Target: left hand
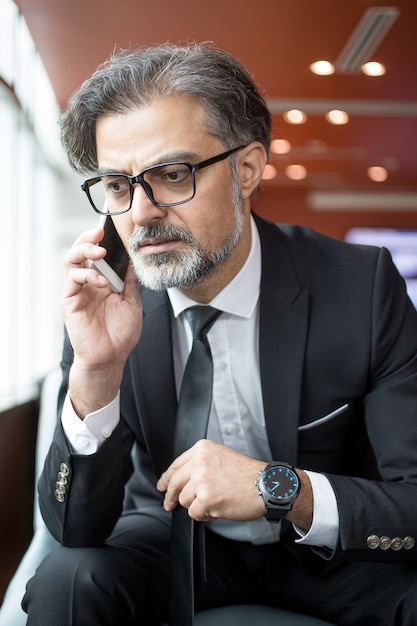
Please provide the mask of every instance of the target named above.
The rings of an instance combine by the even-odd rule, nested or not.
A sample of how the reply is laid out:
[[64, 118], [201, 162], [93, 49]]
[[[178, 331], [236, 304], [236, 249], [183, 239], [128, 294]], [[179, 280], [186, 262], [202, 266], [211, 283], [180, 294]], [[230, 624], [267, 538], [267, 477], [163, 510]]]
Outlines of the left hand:
[[168, 512], [174, 510], [179, 503], [188, 510], [189, 516], [198, 521], [209, 521], [214, 519], [243, 520], [253, 520], [263, 517], [265, 510], [263, 499], [259, 496], [255, 481], [266, 465], [266, 461], [260, 461], [244, 455], [222, 445], [204, 439], [199, 441], [175, 460], [161, 476], [157, 484], [157, 490], [165, 492], [164, 507]]

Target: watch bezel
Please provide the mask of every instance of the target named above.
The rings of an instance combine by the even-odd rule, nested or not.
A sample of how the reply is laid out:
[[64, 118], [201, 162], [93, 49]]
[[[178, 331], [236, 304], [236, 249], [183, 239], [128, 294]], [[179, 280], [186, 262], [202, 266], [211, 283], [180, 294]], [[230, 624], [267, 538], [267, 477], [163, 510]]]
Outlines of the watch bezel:
[[[295, 501], [299, 493], [301, 487], [300, 480], [293, 466], [283, 462], [270, 462], [260, 474], [260, 476], [257, 482], [259, 493], [263, 498], [266, 506], [271, 505], [278, 508], [289, 509], [288, 505], [292, 505]], [[265, 481], [269, 472], [273, 470], [275, 470], [290, 472], [295, 479], [294, 492], [288, 495], [276, 496], [272, 495], [265, 486]]]

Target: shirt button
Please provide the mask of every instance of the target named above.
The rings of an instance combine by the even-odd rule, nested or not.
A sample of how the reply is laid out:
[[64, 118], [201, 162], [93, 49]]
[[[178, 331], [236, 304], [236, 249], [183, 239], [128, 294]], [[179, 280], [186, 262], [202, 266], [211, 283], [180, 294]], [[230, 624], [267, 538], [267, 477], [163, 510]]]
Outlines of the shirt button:
[[79, 435], [81, 436], [76, 437], [76, 444], [78, 448], [84, 449], [88, 447], [89, 445], [89, 441], [87, 437], [85, 436]]
[[110, 437], [112, 435], [112, 431], [109, 428], [105, 427], [101, 430], [101, 433], [102, 437], [106, 439]]
[[236, 425], [232, 424], [228, 424], [225, 429], [226, 433], [229, 435], [235, 435], [239, 433], [239, 427]]
[[225, 362], [223, 361], [217, 361], [215, 365], [215, 369], [216, 369], [219, 371], [225, 371], [227, 366]]

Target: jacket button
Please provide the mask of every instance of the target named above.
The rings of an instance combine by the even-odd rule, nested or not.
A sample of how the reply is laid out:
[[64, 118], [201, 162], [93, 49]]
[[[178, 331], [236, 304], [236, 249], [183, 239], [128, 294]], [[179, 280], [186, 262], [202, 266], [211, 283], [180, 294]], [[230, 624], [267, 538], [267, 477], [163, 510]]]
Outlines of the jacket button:
[[405, 550], [409, 550], [413, 548], [415, 545], [415, 539], [411, 536], [405, 536], [403, 540], [403, 546]]
[[63, 503], [65, 500], [65, 494], [58, 490], [55, 490], [55, 498], [56, 498], [58, 502]]
[[380, 538], [376, 535], [374, 534], [367, 537], [367, 547], [371, 549], [375, 549], [379, 547], [380, 542]]
[[403, 541], [401, 537], [394, 537], [391, 542], [391, 549], [394, 551], [398, 551], [402, 549], [403, 545]]
[[391, 538], [390, 538], [386, 536], [382, 536], [380, 540], [380, 544], [379, 546], [381, 550], [388, 550], [391, 546]]
[[67, 464], [63, 462], [63, 463], [60, 464], [60, 470], [59, 470], [64, 476], [68, 476], [70, 472]]
[[58, 480], [61, 484], [66, 485], [68, 482], [66, 475], [61, 472], [59, 472], [58, 475]]

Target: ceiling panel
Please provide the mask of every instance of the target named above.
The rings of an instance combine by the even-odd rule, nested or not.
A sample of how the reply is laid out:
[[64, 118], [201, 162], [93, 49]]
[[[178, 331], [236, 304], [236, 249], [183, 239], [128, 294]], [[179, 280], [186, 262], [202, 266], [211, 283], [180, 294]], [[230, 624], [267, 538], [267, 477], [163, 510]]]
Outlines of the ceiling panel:
[[[89, 74], [117, 48], [165, 42], [211, 41], [235, 54], [246, 64], [265, 93], [274, 115], [274, 137], [291, 141], [292, 149], [287, 156], [272, 156], [271, 161], [277, 169], [277, 177], [265, 184], [271, 187], [294, 186], [294, 181], [287, 180], [284, 173], [287, 164], [300, 163], [306, 167], [307, 177], [295, 184], [304, 189], [331, 189], [336, 188], [417, 192], [417, 3], [413, 0], [374, 3], [364, 0], [261, 0], [257, 2], [217, 0], [205, 4], [196, 0], [159, 1], [123, 0], [113, 3], [96, 0], [18, 0], [18, 4], [27, 22], [44, 62], [61, 105]], [[334, 63], [366, 11], [373, 6], [396, 7], [400, 13], [369, 59], [385, 63], [387, 73], [381, 77], [368, 77], [360, 73], [316, 76], [308, 69], [311, 62], [324, 58]], [[307, 122], [301, 126], [289, 126], [281, 115], [287, 106], [305, 107], [308, 115]], [[341, 127], [332, 126], [323, 119], [326, 110], [342, 107], [350, 112], [350, 123]], [[383, 183], [375, 183], [368, 178], [367, 167], [380, 164], [388, 169], [388, 179]]]

